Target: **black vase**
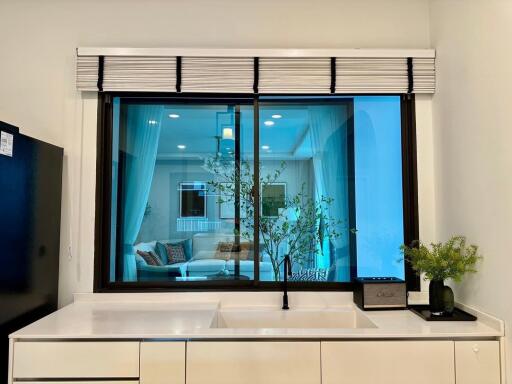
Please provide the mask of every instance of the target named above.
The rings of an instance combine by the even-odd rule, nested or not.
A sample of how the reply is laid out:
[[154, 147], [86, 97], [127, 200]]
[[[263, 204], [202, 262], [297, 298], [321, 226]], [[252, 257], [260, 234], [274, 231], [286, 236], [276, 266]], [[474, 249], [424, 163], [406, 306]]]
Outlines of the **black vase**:
[[429, 286], [429, 297], [430, 311], [433, 316], [439, 316], [443, 315], [444, 311], [444, 280], [431, 280]]
[[454, 311], [454, 294], [452, 290], [449, 286], [444, 286], [443, 290], [443, 294], [444, 310], [445, 315], [452, 315]]

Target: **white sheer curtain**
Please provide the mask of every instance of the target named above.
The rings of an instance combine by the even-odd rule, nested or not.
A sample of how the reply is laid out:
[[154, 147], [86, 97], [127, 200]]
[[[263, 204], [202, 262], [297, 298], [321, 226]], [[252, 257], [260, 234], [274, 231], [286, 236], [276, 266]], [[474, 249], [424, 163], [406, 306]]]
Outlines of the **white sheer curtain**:
[[133, 251], [133, 246], [139, 232], [148, 200], [154, 172], [163, 114], [163, 105], [127, 105], [125, 118], [126, 124], [126, 169], [123, 187], [124, 191], [123, 208], [124, 212], [123, 229], [124, 255], [123, 272], [123, 281], [137, 281], [137, 276], [135, 255]]
[[326, 214], [331, 220], [342, 221], [336, 230], [341, 233], [340, 237], [330, 239], [326, 236], [322, 245], [324, 260], [319, 261], [325, 265], [325, 259], [329, 256], [329, 265], [334, 267], [334, 276], [330, 275], [330, 280], [339, 281], [346, 281], [349, 277], [349, 261], [348, 190], [347, 142], [346, 138], [347, 120], [347, 109], [343, 106], [338, 105], [328, 106], [309, 106], [309, 128], [313, 157], [313, 162], [316, 196], [317, 200], [324, 196], [333, 199], [332, 204], [326, 207]]

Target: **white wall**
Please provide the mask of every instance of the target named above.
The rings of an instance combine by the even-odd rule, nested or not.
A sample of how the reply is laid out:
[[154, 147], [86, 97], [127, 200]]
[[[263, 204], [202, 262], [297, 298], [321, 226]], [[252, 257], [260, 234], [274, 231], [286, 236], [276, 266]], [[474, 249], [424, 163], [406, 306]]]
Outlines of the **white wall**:
[[[178, 188], [180, 182], [193, 181], [200, 181], [207, 182], [214, 179], [213, 175], [204, 169], [201, 161], [193, 160], [185, 162], [178, 160], [157, 160], [148, 202], [151, 207], [151, 214], [144, 217], [138, 237], [136, 242], [145, 242], [168, 239], [179, 239], [192, 236], [192, 233], [177, 231], [177, 219], [179, 215], [179, 197]], [[311, 160], [286, 160], [286, 167], [277, 181], [286, 183], [287, 193], [288, 198], [295, 196], [299, 193], [305, 181], [311, 189], [305, 191], [313, 197], [312, 182], [313, 178]], [[218, 221], [222, 223], [221, 231], [232, 233], [234, 224], [233, 220], [221, 220], [218, 202], [219, 198], [211, 186], [207, 185], [210, 192], [207, 197], [206, 212], [208, 220], [212, 222]], [[265, 178], [268, 174], [272, 175], [277, 170], [281, 168], [281, 161], [275, 160], [263, 160], [261, 177]]]
[[345, 48], [361, 47], [382, 48], [426, 48], [430, 46], [428, 8], [428, 0], [262, 0], [256, 1], [234, 0], [72, 0], [0, 0], [0, 119], [20, 126], [22, 132], [65, 148], [65, 158], [60, 277], [60, 304], [70, 302], [72, 291], [92, 291], [93, 277], [94, 202], [96, 113], [95, 96], [84, 94], [83, 98], [75, 91], [74, 80], [75, 47], [82, 46], [188, 47], [293, 47], [316, 48], [328, 47]]
[[[512, 2], [505, 0], [473, 0], [469, 1], [447, 0], [433, 0], [431, 4], [431, 20], [432, 44], [437, 49], [438, 89], [433, 102], [433, 112], [437, 215], [437, 236], [443, 241], [453, 234], [464, 234], [473, 242], [479, 245], [485, 258], [476, 275], [467, 278], [464, 283], [457, 286], [456, 295], [459, 300], [505, 320], [507, 327], [512, 326], [512, 302], [510, 297], [512, 290], [512, 235], [512, 113], [512, 78], [511, 74], [512, 48], [510, 41], [512, 34]], [[508, 331], [508, 351], [510, 351], [512, 339]], [[509, 379], [512, 365], [509, 353], [508, 362]]]

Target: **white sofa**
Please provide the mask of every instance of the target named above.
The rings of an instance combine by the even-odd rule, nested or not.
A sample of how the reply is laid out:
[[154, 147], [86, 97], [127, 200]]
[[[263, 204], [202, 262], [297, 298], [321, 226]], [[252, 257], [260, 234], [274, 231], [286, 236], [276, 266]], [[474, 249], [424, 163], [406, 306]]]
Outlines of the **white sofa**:
[[[235, 264], [234, 260], [227, 261], [215, 258], [217, 247], [219, 242], [234, 242], [234, 235], [230, 234], [208, 233], [199, 233], [192, 236], [192, 255], [190, 259], [183, 263], [178, 263], [161, 266], [149, 266], [144, 261], [136, 252], [138, 250], [149, 252], [150, 251], [157, 254], [155, 249], [157, 241], [136, 244], [134, 247], [134, 252], [136, 256], [138, 276], [143, 277], [143, 280], [163, 280], [167, 277], [179, 276], [184, 277], [199, 277], [217, 275], [230, 275], [234, 274]], [[272, 265], [268, 255], [263, 255], [262, 260], [259, 265], [260, 271], [260, 280], [267, 281], [273, 281], [273, 275]], [[250, 279], [254, 279], [254, 264], [253, 260], [240, 260], [240, 274], [246, 276]], [[173, 240], [159, 240], [159, 242], [166, 243], [176, 243], [184, 239], [175, 239]]]

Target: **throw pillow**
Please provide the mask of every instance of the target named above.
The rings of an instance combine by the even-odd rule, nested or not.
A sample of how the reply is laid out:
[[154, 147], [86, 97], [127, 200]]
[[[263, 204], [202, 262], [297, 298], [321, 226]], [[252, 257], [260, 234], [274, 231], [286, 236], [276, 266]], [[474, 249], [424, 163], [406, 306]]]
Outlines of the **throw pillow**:
[[234, 243], [230, 242], [219, 242], [215, 256], [216, 259], [227, 260], [231, 258], [237, 258], [237, 256], [239, 260], [252, 260], [252, 244], [248, 242], [244, 242], [240, 243], [239, 247], [239, 251], [236, 251], [236, 247]]
[[168, 259], [168, 264], [172, 264], [186, 262], [186, 258], [185, 251], [183, 244], [166, 244]]
[[162, 266], [163, 264], [159, 258], [160, 257], [156, 256], [153, 252], [146, 252], [138, 250], [137, 249], [137, 254], [141, 256], [143, 258], [147, 265], [154, 266]]
[[184, 250], [186, 261], [190, 261], [192, 257], [192, 243], [191, 239], [184, 239], [186, 240], [174, 241], [165, 244], [162, 242], [156, 242], [155, 249], [157, 254], [165, 265], [168, 263], [169, 257], [167, 249], [167, 245], [182, 245]]
[[216, 249], [214, 258], [217, 259], [227, 261], [231, 258], [231, 254], [233, 249], [233, 243], [231, 242], [219, 242], [217, 245], [217, 249]]
[[163, 264], [167, 264], [168, 262], [168, 254], [166, 245], [160, 242], [156, 242], [155, 248], [156, 252]]
[[233, 242], [219, 242], [217, 247], [218, 251], [223, 252], [231, 252], [233, 248], [234, 244]]

